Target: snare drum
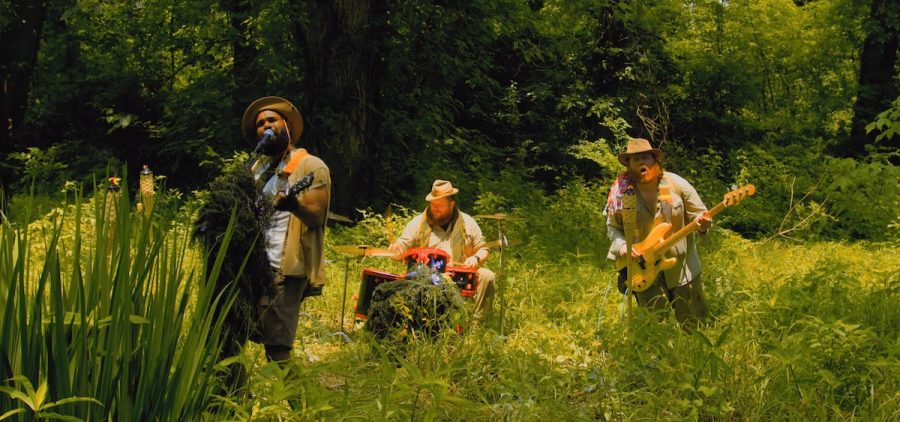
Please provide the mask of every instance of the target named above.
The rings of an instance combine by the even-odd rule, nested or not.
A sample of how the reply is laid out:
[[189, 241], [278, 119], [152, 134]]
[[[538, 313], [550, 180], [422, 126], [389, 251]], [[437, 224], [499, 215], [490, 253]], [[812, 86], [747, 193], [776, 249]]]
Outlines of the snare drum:
[[468, 298], [473, 298], [476, 293], [478, 285], [478, 276], [477, 269], [469, 267], [448, 267], [447, 271], [454, 283], [460, 290], [461, 296]]
[[367, 268], [362, 271], [361, 281], [358, 295], [356, 297], [357, 302], [354, 307], [357, 320], [366, 320], [370, 304], [375, 288], [383, 282], [394, 281], [404, 278], [400, 275]]
[[441, 249], [433, 248], [411, 248], [402, 256], [406, 263], [408, 271], [412, 271], [415, 266], [420, 263], [427, 265], [431, 269], [439, 273], [445, 272], [448, 266], [450, 259], [449, 254]]

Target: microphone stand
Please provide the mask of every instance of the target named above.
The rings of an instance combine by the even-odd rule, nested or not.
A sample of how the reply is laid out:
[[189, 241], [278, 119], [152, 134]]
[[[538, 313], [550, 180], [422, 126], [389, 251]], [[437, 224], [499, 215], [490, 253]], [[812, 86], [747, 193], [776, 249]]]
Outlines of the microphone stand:
[[345, 274], [343, 288], [343, 292], [341, 306], [341, 312], [340, 325], [338, 331], [344, 331], [344, 323], [346, 302], [347, 288], [349, 272], [349, 256], [345, 254]]
[[497, 278], [498, 289], [500, 305], [499, 324], [499, 332], [501, 336], [503, 336], [504, 330], [503, 322], [505, 313], [505, 278], [503, 254], [504, 249], [508, 245], [508, 241], [504, 233], [503, 220], [498, 218], [498, 240], [500, 245], [499, 249], [499, 274]]

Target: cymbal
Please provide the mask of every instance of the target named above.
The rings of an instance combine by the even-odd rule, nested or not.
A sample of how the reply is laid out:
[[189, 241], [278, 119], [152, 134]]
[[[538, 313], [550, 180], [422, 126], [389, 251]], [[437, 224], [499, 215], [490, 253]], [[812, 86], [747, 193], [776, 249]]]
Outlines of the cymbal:
[[346, 217], [328, 210], [328, 219], [341, 222], [348, 223], [352, 223], [354, 222], [350, 219]]
[[[484, 246], [490, 249], [499, 249], [500, 247], [500, 242], [499, 240], [495, 240], [490, 242], [486, 242]], [[506, 247], [510, 247], [518, 245], [522, 243], [522, 241], [520, 240], [513, 240], [507, 239], [507, 243]]]
[[395, 252], [385, 248], [378, 248], [365, 245], [337, 245], [332, 247], [332, 249], [339, 253], [357, 256], [382, 257], [393, 257], [397, 255]]
[[480, 218], [497, 220], [510, 221], [525, 221], [525, 218], [512, 216], [504, 213], [494, 213], [496, 214], [476, 215], [474, 217]]

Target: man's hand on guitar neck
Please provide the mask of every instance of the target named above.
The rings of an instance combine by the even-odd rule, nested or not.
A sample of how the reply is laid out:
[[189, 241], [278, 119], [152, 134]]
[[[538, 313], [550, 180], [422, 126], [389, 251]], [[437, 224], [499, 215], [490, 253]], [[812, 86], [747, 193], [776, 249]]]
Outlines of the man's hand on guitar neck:
[[273, 199], [273, 208], [279, 211], [287, 211], [292, 212], [296, 210], [299, 206], [299, 202], [296, 196], [292, 195], [288, 196], [283, 191], [279, 191]]
[[709, 216], [708, 210], [695, 220], [698, 227], [698, 231], [701, 233], [706, 233], [709, 229], [712, 223], [712, 219]]

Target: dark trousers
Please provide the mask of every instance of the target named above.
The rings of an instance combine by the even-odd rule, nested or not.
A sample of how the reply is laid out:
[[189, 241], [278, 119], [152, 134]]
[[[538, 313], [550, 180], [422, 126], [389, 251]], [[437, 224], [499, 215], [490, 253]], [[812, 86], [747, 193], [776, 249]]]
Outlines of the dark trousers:
[[703, 294], [701, 277], [699, 275], [687, 284], [668, 289], [663, 274], [646, 290], [642, 292], [636, 292], [635, 296], [639, 305], [654, 311], [664, 311], [670, 306], [674, 310], [677, 321], [685, 327], [694, 327], [708, 314]]

